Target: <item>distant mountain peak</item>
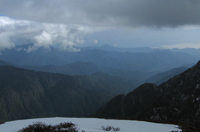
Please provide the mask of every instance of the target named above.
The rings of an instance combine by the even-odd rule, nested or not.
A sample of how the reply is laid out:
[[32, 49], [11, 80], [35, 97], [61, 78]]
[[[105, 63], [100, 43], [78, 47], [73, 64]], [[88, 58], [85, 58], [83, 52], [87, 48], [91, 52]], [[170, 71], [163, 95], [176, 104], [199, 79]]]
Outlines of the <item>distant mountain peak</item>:
[[105, 45], [101, 46], [101, 48], [112, 48], [114, 47], [108, 44], [103, 44]]

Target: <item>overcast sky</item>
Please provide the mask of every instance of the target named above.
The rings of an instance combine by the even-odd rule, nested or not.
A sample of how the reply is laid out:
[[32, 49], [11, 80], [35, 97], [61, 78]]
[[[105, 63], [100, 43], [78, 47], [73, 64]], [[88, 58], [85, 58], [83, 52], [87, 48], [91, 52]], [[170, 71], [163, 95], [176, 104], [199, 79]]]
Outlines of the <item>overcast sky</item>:
[[99, 46], [105, 44], [121, 47], [146, 47], [169, 48], [183, 48], [187, 47], [196, 48], [200, 48], [200, 19], [199, 15], [200, 9], [200, 0], [0, 0], [0, 49], [11, 48], [15, 47], [16, 44], [26, 44], [27, 42], [31, 42], [35, 45], [26, 50], [29, 52], [41, 47], [47, 47], [54, 45], [59, 46], [60, 48], [74, 51], [78, 51], [78, 49], [74, 49], [72, 45], [83, 46]]

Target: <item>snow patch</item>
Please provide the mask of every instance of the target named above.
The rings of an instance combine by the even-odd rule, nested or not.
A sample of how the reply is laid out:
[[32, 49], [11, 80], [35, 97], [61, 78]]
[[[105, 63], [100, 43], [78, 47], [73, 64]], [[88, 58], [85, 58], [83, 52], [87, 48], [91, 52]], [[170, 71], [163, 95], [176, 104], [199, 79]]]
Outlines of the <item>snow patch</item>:
[[120, 128], [120, 131], [118, 132], [130, 132], [134, 131], [139, 132], [169, 132], [173, 130], [174, 131], [179, 131], [181, 130], [176, 127], [178, 127], [177, 125], [173, 125], [156, 123], [152, 123], [143, 121], [125, 120], [111, 120], [92, 118], [60, 118], [56, 117], [54, 118], [43, 118], [37, 119], [19, 120], [15, 121], [7, 122], [4, 124], [0, 125], [0, 131], [5, 132], [15, 132], [36, 122], [40, 122], [48, 124], [55, 125], [64, 122], [71, 122], [75, 124], [76, 124], [77, 128], [79, 128], [79, 132], [83, 131], [82, 130], [86, 132], [104, 132], [101, 127], [104, 126], [112, 126]]

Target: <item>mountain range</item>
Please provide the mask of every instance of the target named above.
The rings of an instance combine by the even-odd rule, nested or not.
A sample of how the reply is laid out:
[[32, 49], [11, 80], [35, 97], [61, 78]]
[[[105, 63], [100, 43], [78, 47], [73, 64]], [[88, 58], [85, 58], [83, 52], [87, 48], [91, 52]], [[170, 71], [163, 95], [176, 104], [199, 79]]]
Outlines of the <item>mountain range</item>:
[[161, 51], [168, 50], [174, 52], [180, 52], [185, 53], [191, 55], [198, 55], [199, 57], [200, 53], [200, 49], [190, 48], [186, 48], [180, 49], [176, 48], [170, 49], [160, 49], [156, 48], [144, 47], [126, 48], [124, 48], [112, 46], [108, 44], [105, 44], [99, 47], [95, 46], [91, 47], [92, 46], [88, 47], [83, 47], [80, 49], [86, 50], [84, 49], [89, 50], [87, 49], [92, 50], [96, 49], [105, 51], [118, 52], [125, 52], [140, 53], [138, 52], [143, 53], [147, 53], [157, 51]]
[[167, 50], [154, 50], [150, 52], [126, 52], [108, 51], [97, 49], [82, 49], [78, 52], [61, 51], [58, 49], [53, 47], [49, 47], [48, 49], [44, 48], [40, 48], [34, 51], [27, 53], [26, 49], [27, 49], [28, 45], [23, 46], [18, 46], [14, 49], [7, 50], [1, 51], [0, 60], [17, 65], [40, 66], [51, 65], [55, 65], [59, 66], [68, 64], [79, 61], [80, 62], [89, 62], [97, 65], [101, 67], [109, 67], [122, 70], [128, 71], [147, 72], [151, 72], [158, 73], [189, 64], [195, 64], [198, 60], [198, 56], [188, 54], [181, 52], [174, 52]]
[[7, 65], [25, 69], [30, 69], [30, 70], [46, 72], [53, 73], [57, 73], [69, 75], [73, 76], [76, 75], [92, 75], [98, 72], [102, 72], [112, 76], [116, 76], [124, 79], [129, 80], [133, 82], [135, 86], [135, 88], [144, 82], [144, 80], [150, 77], [153, 73], [149, 72], [140, 72], [134, 71], [136, 72], [131, 71], [127, 71], [113, 68], [105, 67], [101, 67], [93, 63], [85, 62], [76, 62], [60, 66], [49, 65], [45, 66], [30, 66], [16, 65], [0, 60], [0, 66]]
[[179, 74], [158, 86], [154, 84], [150, 83], [145, 83], [126, 95], [124, 94], [119, 95], [113, 98], [94, 113], [90, 116], [105, 118], [120, 118], [133, 119], [153, 121], [173, 123], [177, 124], [184, 121], [194, 123], [200, 121], [200, 64], [200, 60], [196, 65], [191, 68], [180, 74]]
[[109, 75], [113, 76], [117, 76], [124, 79], [133, 81], [136, 87], [142, 84], [145, 80], [146, 79], [150, 77], [155, 74], [152, 72], [146, 72], [130, 71], [118, 69], [110, 67], [102, 67], [97, 65], [93, 63], [87, 62], [74, 62], [72, 63], [60, 66], [49, 65], [47, 66], [15, 66], [21, 68], [34, 70], [35, 71], [40, 71], [54, 73], [58, 73], [70, 75], [90, 75], [94, 74], [98, 72], [103, 72]]
[[3, 121], [32, 118], [41, 117], [63, 116], [72, 117], [76, 116], [77, 117], [86, 116], [92, 113], [107, 101], [116, 95], [122, 93], [126, 93], [132, 89], [134, 89], [133, 83], [118, 77], [108, 75], [104, 73], [97, 73], [90, 76], [71, 76], [62, 74], [58, 74], [43, 72], [38, 72], [30, 70], [23, 69], [10, 66], [0, 66], [0, 120]]
[[87, 62], [76, 62], [68, 64], [61, 66], [47, 65], [49, 66], [21, 66], [8, 63], [0, 60], [0, 66], [3, 65], [8, 65], [20, 68], [26, 69], [30, 69], [36, 71], [48, 72], [53, 73], [57, 73], [71, 75], [90, 75], [94, 74], [98, 72], [102, 72], [112, 76], [116, 76], [127, 80], [132, 80], [130, 81], [134, 82], [135, 88], [142, 84], [143, 83], [147, 82], [154, 83], [158, 85], [166, 81], [172, 77], [188, 69], [188, 67], [181, 67], [172, 69], [168, 71], [162, 72], [155, 75], [151, 72], [140, 72], [134, 71], [136, 72], [131, 71], [127, 71], [113, 68], [103, 67], [97, 66], [96, 64]]
[[[145, 80], [145, 82], [154, 83], [157, 85], [159, 85], [164, 82], [169, 80], [170, 78], [174, 77], [174, 76], [179, 74], [187, 70], [188, 69], [190, 68], [188, 67], [181, 67], [177, 68], [174, 68], [168, 71], [159, 73], [150, 77]], [[192, 67], [191, 65], [190, 67]]]
[[[186, 66], [191, 65], [198, 60], [198, 55], [170, 50], [161, 50], [145, 48], [138, 50], [140, 52], [132, 51], [114, 51], [112, 47], [105, 46], [100, 48], [83, 48], [78, 52], [61, 51], [57, 48], [51, 47], [47, 49], [41, 48], [28, 54], [26, 50], [28, 45], [24, 46], [18, 46], [14, 49], [1, 51], [0, 60], [0, 121], [4, 121], [29, 118], [58, 116], [77, 117], [84, 117], [90, 115], [94, 117], [109, 118], [120, 118], [133, 119], [174, 123], [178, 123], [184, 120], [194, 122], [199, 121], [199, 86], [200, 62], [188, 70]], [[139, 84], [140, 86], [136, 88]]]

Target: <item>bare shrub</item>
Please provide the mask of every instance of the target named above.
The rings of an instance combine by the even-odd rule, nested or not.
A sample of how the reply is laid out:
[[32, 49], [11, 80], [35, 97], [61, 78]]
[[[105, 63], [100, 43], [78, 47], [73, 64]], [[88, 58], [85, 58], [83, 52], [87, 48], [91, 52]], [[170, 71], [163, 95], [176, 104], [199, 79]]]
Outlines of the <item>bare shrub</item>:
[[76, 128], [75, 124], [71, 123], [72, 122], [66, 123], [67, 122], [61, 123], [59, 124], [54, 126], [45, 124], [45, 123], [44, 123], [39, 122], [35, 123], [24, 128], [18, 131], [19, 132], [78, 132], [77, 128]]
[[107, 127], [103, 126], [102, 125], [102, 129], [105, 131], [112, 131], [110, 130], [116, 131], [120, 131], [120, 128], [118, 127], [116, 128], [112, 126], [105, 126]]
[[113, 131], [120, 131], [120, 128], [119, 127], [115, 128], [113, 126]]

